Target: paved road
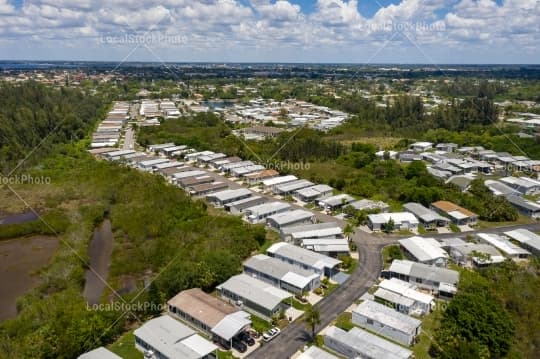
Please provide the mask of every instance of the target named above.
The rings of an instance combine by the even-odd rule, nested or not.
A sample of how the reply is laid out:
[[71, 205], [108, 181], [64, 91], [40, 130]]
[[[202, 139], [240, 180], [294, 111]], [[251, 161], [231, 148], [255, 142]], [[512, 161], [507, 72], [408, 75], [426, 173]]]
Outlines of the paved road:
[[125, 134], [124, 139], [123, 149], [130, 150], [134, 149], [135, 137], [135, 132], [131, 126], [132, 125], [129, 125], [126, 130]]
[[[321, 324], [315, 328], [317, 332], [331, 323], [338, 315], [342, 313], [372, 286], [378, 278], [383, 266], [381, 252], [382, 248], [389, 244], [396, 243], [394, 239], [376, 237], [366, 233], [356, 233], [353, 239], [358, 246], [359, 258], [359, 266], [347, 281], [339, 287], [328, 297], [317, 304], [321, 314]], [[269, 343], [265, 344], [251, 354], [249, 358], [272, 359], [282, 359], [289, 358], [310, 340], [310, 331], [300, 319], [285, 328], [279, 336]]]

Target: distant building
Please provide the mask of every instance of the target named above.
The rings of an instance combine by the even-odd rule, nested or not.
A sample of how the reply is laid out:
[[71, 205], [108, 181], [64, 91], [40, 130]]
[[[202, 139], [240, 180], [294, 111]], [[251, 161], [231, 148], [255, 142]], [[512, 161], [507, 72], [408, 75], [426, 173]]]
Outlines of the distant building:
[[394, 224], [394, 230], [415, 230], [418, 228], [419, 222], [417, 218], [411, 213], [407, 212], [396, 212], [392, 213], [384, 213], [372, 214], [368, 215], [368, 226], [371, 230], [376, 231], [380, 231], [384, 229], [383, 227], [387, 224], [392, 220]]
[[314, 219], [314, 214], [309, 211], [298, 209], [273, 215], [266, 218], [266, 222], [268, 226], [277, 230], [282, 230], [283, 228], [305, 224], [313, 223]]
[[506, 177], [499, 180], [524, 195], [535, 195], [540, 194], [540, 181], [534, 180], [530, 178], [526, 177]]
[[431, 204], [431, 209], [440, 214], [449, 218], [454, 224], [459, 225], [472, 225], [476, 223], [478, 216], [474, 213], [451, 202], [447, 201], [438, 201]]
[[429, 150], [433, 148], [433, 143], [429, 142], [418, 142], [411, 144], [410, 149], [416, 152], [423, 152]]

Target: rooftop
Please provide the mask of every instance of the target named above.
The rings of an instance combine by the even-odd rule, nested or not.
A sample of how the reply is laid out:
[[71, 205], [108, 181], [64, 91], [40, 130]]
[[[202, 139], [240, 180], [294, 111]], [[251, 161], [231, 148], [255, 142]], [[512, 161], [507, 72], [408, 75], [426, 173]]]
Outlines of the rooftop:
[[107, 349], [103, 347], [100, 347], [80, 355], [77, 359], [122, 359], [121, 357], [115, 354]]
[[314, 217], [314, 215], [312, 212], [300, 209], [289, 211], [271, 216], [267, 218], [267, 221], [270, 221], [281, 227], [286, 225], [290, 223], [293, 223], [304, 220], [308, 220]]
[[394, 260], [390, 266], [389, 271], [405, 275], [432, 281], [452, 284], [456, 285], [459, 279], [459, 275], [458, 271], [438, 267], [421, 263], [418, 263], [406, 260]]
[[387, 306], [370, 300], [366, 300], [358, 305], [352, 312], [356, 313], [368, 318], [405, 333], [414, 333], [421, 324], [421, 321], [404, 314], [398, 312]]
[[335, 356], [326, 351], [315, 346], [311, 346], [305, 351], [296, 358], [297, 359], [337, 359], [339, 358]]
[[265, 308], [265, 309], [272, 310], [284, 300], [291, 297], [291, 294], [281, 289], [272, 286], [266, 282], [260, 280], [245, 274], [239, 274], [231, 278], [217, 287], [218, 290], [227, 290], [237, 295]]
[[498, 249], [505, 254], [511, 256], [528, 255], [531, 253], [526, 250], [514, 244], [505, 238], [496, 234], [486, 233], [477, 233], [477, 237], [493, 246]]
[[258, 272], [264, 273], [270, 276], [287, 282], [299, 288], [304, 288], [313, 280], [320, 277], [312, 271], [303, 269], [275, 258], [270, 257], [262, 254], [257, 255], [253, 256], [244, 262], [244, 266], [251, 268]]
[[401, 359], [407, 359], [411, 358], [413, 353], [409, 350], [399, 345], [393, 343], [367, 331], [359, 328], [353, 328], [348, 332], [334, 326], [330, 326], [325, 332], [325, 335], [330, 337], [337, 341], [346, 345], [352, 348], [357, 352], [363, 354], [368, 358]]
[[275, 254], [295, 261], [316, 269], [322, 270], [325, 268], [333, 268], [340, 264], [341, 261], [331, 257], [324, 255], [290, 244], [284, 242], [280, 242], [274, 244], [268, 248], [267, 253]]
[[452, 212], [458, 212], [467, 217], [474, 217], [477, 215], [476, 214], [451, 202], [447, 201], [438, 201], [431, 204], [433, 206], [444, 212], [449, 213], [447, 214], [452, 214]]
[[442, 249], [440, 243], [433, 238], [426, 238], [415, 236], [413, 237], [399, 240], [400, 245], [402, 246], [410, 253], [420, 262], [424, 262], [431, 261], [441, 258], [447, 258], [448, 254]]
[[210, 327], [213, 327], [219, 323], [224, 317], [237, 311], [234, 307], [229, 304], [224, 302], [213, 296], [204, 292], [198, 288], [192, 288], [194, 289], [185, 290], [179, 293], [166, 303], [177, 308]]
[[429, 209], [418, 203], [411, 202], [403, 205], [403, 207], [406, 211], [410, 212], [420, 219], [425, 222], [442, 221], [447, 222], [448, 220], [440, 215], [434, 211]]

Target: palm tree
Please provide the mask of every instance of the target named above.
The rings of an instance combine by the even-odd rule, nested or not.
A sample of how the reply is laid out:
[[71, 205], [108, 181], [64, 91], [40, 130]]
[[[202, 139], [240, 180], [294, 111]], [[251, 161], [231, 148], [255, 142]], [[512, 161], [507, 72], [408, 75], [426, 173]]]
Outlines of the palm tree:
[[351, 239], [350, 236], [354, 234], [355, 230], [353, 226], [349, 223], [346, 223], [348, 224], [344, 227], [343, 232], [347, 238], [348, 239], [350, 240]]
[[320, 324], [321, 322], [319, 309], [311, 304], [309, 304], [305, 312], [304, 317], [304, 321], [309, 330], [310, 329], [311, 329], [313, 342], [315, 342], [315, 330], [316, 326]]

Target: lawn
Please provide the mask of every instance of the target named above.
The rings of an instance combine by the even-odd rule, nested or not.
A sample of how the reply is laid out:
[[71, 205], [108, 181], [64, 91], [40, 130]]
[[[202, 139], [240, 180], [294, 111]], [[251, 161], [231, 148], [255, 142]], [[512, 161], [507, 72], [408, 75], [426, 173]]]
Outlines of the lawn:
[[252, 328], [255, 330], [260, 333], [262, 333], [272, 328], [272, 324], [261, 318], [257, 316], [251, 314]]
[[528, 217], [521, 215], [520, 214], [518, 218], [516, 221], [510, 222], [494, 222], [478, 221], [478, 228], [485, 229], [489, 228], [493, 228], [509, 226], [522, 224], [526, 224], [535, 223], [535, 220], [532, 219]]
[[412, 348], [415, 358], [420, 359], [428, 359], [432, 357], [429, 354], [429, 349], [431, 345], [433, 336], [437, 328], [439, 327], [442, 316], [442, 312], [439, 305], [432, 313], [425, 316], [422, 321], [422, 330], [419, 336], [419, 342], [415, 345]]
[[275, 243], [279, 242], [280, 240], [279, 234], [275, 232], [270, 230], [266, 230], [266, 236], [265, 241], [261, 246], [257, 252], [265, 254], [268, 248]]
[[348, 312], [344, 312], [337, 317], [335, 326], [342, 329], [346, 331], [348, 331], [354, 327], [354, 325], [352, 322], [352, 313]]
[[235, 359], [236, 357], [229, 351], [224, 351], [218, 350], [218, 353], [217, 358], [220, 359]]
[[112, 344], [107, 348], [124, 359], [143, 359], [143, 354], [135, 348], [135, 338], [132, 330], [119, 338], [115, 343]]
[[404, 259], [404, 255], [399, 246], [400, 245], [391, 245], [383, 248], [382, 253], [384, 266], [386, 267], [390, 265], [394, 259]]

